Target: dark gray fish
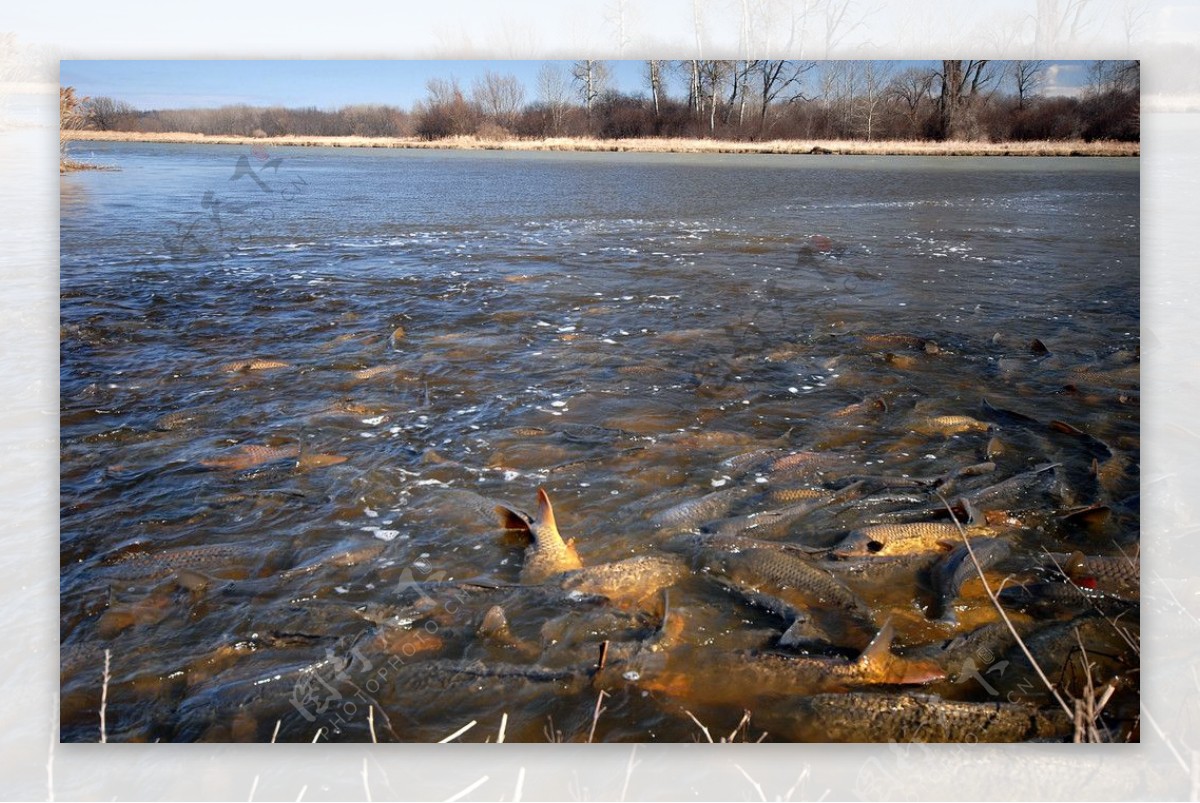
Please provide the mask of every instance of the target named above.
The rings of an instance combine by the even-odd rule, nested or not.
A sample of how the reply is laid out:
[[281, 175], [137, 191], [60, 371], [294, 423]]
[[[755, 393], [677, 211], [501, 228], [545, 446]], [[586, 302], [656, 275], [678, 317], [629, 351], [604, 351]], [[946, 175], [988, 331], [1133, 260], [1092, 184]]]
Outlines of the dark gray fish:
[[[929, 618], [938, 618], [945, 622], [953, 624], [958, 620], [953, 604], [957, 598], [964, 582], [978, 573], [965, 543], [941, 559], [931, 572], [931, 577], [935, 591], [935, 604], [928, 611]], [[1004, 540], [995, 538], [976, 538], [970, 540], [971, 548], [984, 571], [1009, 555], [1011, 551], [1009, 544]]]
[[1041, 503], [1053, 500], [1057, 486], [1056, 470], [1060, 464], [1046, 464], [1020, 474], [1015, 475], [999, 483], [962, 494], [961, 497], [965, 502], [979, 510], [1009, 509], [1016, 507], [1037, 507]]
[[1028, 613], [1053, 616], [1064, 611], [1078, 611], [1092, 609], [1107, 615], [1118, 615], [1135, 607], [1138, 602], [1068, 582], [1043, 582], [1004, 588], [997, 596], [1003, 605]]

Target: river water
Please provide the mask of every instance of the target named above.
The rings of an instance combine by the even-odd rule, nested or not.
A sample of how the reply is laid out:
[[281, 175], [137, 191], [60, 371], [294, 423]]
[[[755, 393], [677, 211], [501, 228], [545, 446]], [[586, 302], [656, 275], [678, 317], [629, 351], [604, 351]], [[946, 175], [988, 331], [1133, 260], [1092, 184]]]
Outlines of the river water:
[[[502, 589], [462, 591], [454, 582], [518, 583], [523, 546], [496, 526], [493, 502], [534, 511], [538, 487], [549, 493], [562, 536], [573, 538], [584, 566], [671, 552], [652, 515], [720, 488], [774, 488], [770, 474], [739, 475], [721, 461], [759, 449], [830, 453], [855, 469], [804, 478], [815, 492], [842, 489], [845, 477], [931, 478], [992, 458], [991, 484], [1055, 462], [1053, 497], [1005, 536], [1029, 564], [1046, 551], [1117, 557], [1138, 546], [1139, 172], [1137, 159], [737, 156], [361, 150], [78, 143], [76, 156], [114, 169], [65, 175], [61, 195], [61, 607], [63, 740], [95, 739], [108, 650], [107, 737], [112, 740], [368, 740], [373, 723], [381, 739], [437, 740], [474, 721], [464, 740], [495, 739], [503, 718], [510, 739], [685, 740], [701, 735], [686, 710], [727, 734], [750, 709], [749, 737], [790, 738], [777, 722], [757, 725], [753, 695], [737, 707], [628, 685], [610, 689], [596, 718], [597, 687], [580, 671], [601, 643], [656, 639], [662, 602], [620, 609]], [[693, 564], [668, 597], [686, 644], [718, 651], [772, 649], [784, 622], [710, 581], [708, 569]], [[897, 631], [897, 650], [917, 650], [996, 618], [981, 592], [967, 593], [957, 627], [931, 620], [929, 577], [918, 572], [901, 584], [859, 578], [849, 584]], [[908, 493], [824, 512], [782, 539], [822, 548], [878, 516], [935, 506]], [[938, 683], [945, 698], [987, 701], [1024, 686], [1015, 669], [1003, 684]], [[478, 636], [480, 615], [499, 599], [512, 626], [511, 643]], [[495, 667], [535, 666], [551, 679], [487, 675]], [[1084, 528], [1065, 511], [1103, 506]], [[944, 424], [943, 416], [969, 416], [987, 429]], [[1022, 616], [1030, 626], [1070, 616], [1059, 613]], [[750, 496], [731, 515], [771, 506]]]

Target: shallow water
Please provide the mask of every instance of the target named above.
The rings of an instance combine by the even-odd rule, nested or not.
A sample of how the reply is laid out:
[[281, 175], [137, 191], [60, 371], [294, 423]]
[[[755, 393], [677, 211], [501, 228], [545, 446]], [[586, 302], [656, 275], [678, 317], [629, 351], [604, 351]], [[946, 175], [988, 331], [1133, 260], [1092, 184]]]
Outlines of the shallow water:
[[[992, 435], [1006, 447], [991, 483], [1046, 462], [1062, 463], [1054, 509], [1104, 502], [1121, 512], [1086, 532], [1046, 514], [1007, 536], [1027, 557], [1050, 551], [1114, 555], [1138, 545], [1138, 160], [889, 158], [362, 151], [88, 143], [82, 156], [120, 169], [65, 176], [61, 196], [61, 472], [63, 739], [95, 739], [104, 648], [113, 656], [107, 724], [110, 739], [271, 739], [310, 740], [320, 727], [333, 740], [369, 739], [365, 707], [377, 704], [398, 739], [440, 739], [475, 719], [467, 740], [491, 737], [507, 712], [510, 740], [586, 737], [597, 696], [590, 684], [564, 680], [412, 697], [420, 682], [395, 673], [434, 659], [521, 663], [514, 651], [476, 638], [473, 625], [492, 601], [437, 602], [405, 629], [368, 606], [401, 606], [403, 585], [470, 579], [516, 583], [522, 555], [481, 504], [457, 489], [531, 510], [538, 486], [550, 492], [559, 526], [588, 566], [663, 550], [666, 537], [647, 521], [654, 513], [721, 487], [777, 484], [771, 476], [735, 476], [720, 461], [762, 447], [841, 454], [862, 475], [930, 477], [983, 460]], [[517, 638], [536, 647], [539, 665], [574, 665], [605, 639], [645, 639], [657, 626], [653, 609], [618, 620], [583, 604], [554, 632], [542, 629], [563, 607], [514, 592], [503, 600]], [[690, 642], [725, 649], [761, 646], [781, 622], [723, 592], [698, 571], [670, 592]], [[704, 702], [615, 689], [595, 738], [691, 740], [698, 731], [681, 710]], [[915, 648], [957, 632], [925, 618], [930, 592], [911, 576], [903, 583], [855, 580], [855, 590]], [[1077, 427], [1107, 446], [1113, 470], [1100, 484], [1087, 443], [1075, 436], [1001, 422], [990, 431], [934, 432], [921, 423], [942, 415], [982, 416], [981, 398], [1000, 408]], [[882, 512], [935, 506], [925, 503], [851, 507], [819, 514], [786, 538], [823, 546]], [[231, 547], [157, 573], [122, 558], [215, 544]], [[293, 705], [298, 673], [320, 661], [322, 711]], [[961, 613], [959, 631], [995, 617], [977, 591]], [[742, 710], [707, 709], [713, 727], [731, 731]], [[874, 338], [893, 332], [937, 343], [937, 351]], [[980, 688], [938, 688], [941, 694], [989, 699]], [[807, 478], [813, 487], [838, 487], [832, 475]]]

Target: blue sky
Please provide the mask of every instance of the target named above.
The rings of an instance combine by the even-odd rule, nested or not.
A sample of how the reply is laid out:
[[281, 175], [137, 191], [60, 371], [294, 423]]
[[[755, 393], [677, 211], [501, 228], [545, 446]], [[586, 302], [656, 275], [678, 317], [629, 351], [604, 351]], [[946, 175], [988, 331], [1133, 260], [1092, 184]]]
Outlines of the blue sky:
[[[516, 75], [525, 85], [527, 102], [536, 98], [536, 74], [544, 61], [280, 61], [258, 60], [243, 61], [187, 60], [163, 61], [95, 60], [61, 61], [60, 83], [74, 87], [83, 96], [105, 96], [128, 102], [139, 109], [200, 108], [231, 104], [274, 105], [331, 109], [350, 104], [375, 103], [409, 107], [425, 95], [425, 82], [432, 77], [456, 77], [465, 91], [487, 70]], [[1069, 93], [1086, 80], [1086, 62], [1051, 62], [1047, 90]], [[616, 88], [626, 92], [646, 92], [643, 61], [608, 61]], [[571, 61], [556, 62], [569, 74]], [[904, 62], [897, 65], [926, 64], [930, 62]]]

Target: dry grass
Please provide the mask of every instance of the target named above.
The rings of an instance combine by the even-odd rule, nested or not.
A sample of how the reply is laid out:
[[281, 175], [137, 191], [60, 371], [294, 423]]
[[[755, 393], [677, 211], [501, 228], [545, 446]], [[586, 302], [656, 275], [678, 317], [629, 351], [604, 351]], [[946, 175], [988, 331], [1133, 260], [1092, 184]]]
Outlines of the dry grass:
[[1087, 142], [1080, 140], [987, 143], [983, 142], [788, 140], [749, 142], [678, 138], [604, 139], [573, 137], [537, 139], [490, 139], [465, 136], [430, 141], [414, 138], [378, 138], [347, 136], [283, 136], [260, 138], [237, 136], [210, 136], [188, 133], [139, 133], [83, 130], [64, 130], [64, 139], [86, 141], [128, 141], [195, 144], [222, 144], [270, 146], [490, 150], [763, 154], [1003, 156], [1139, 156], [1140, 144], [1107, 141]]

